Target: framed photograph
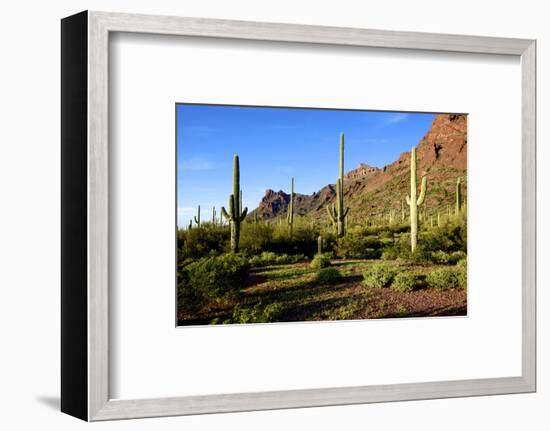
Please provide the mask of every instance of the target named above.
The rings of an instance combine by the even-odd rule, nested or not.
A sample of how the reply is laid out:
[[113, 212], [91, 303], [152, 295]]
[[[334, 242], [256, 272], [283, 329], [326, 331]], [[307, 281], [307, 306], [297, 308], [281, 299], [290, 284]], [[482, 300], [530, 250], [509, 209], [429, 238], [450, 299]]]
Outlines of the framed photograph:
[[[178, 271], [177, 291], [178, 325], [261, 323], [443, 316], [466, 316], [467, 307], [467, 180], [467, 116], [463, 114], [443, 114], [196, 104], [176, 104]], [[354, 169], [345, 169], [355, 158]], [[314, 193], [299, 193], [305, 189]]]
[[83, 12], [62, 20], [62, 354], [61, 411], [87, 421], [534, 392], [536, 388], [535, 335], [535, 110], [535, 40], [531, 40], [93, 12]]

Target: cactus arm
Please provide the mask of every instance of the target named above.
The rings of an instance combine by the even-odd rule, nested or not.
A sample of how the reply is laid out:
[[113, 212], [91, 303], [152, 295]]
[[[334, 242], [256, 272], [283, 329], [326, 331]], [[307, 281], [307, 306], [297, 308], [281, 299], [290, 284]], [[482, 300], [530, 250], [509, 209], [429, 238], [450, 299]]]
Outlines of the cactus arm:
[[239, 190], [239, 196], [238, 207], [236, 212], [237, 214], [241, 214], [242, 210], [242, 190]]
[[423, 176], [422, 178], [420, 194], [417, 200], [417, 205], [419, 206], [423, 205], [425, 199], [426, 193], [427, 180], [426, 176]]
[[225, 208], [225, 207], [222, 206], [221, 209], [221, 214], [225, 219], [230, 220], [231, 220], [231, 218], [229, 214], [227, 212]]
[[200, 229], [201, 216], [200, 215], [200, 205], [198, 206], [197, 215], [195, 216], [193, 216], [195, 223]]
[[406, 198], [406, 202], [409, 206], [411, 205], [411, 201], [409, 196], [407, 194]]
[[331, 212], [331, 207], [327, 205], [326, 208], [328, 215], [330, 220], [332, 224], [336, 223], [335, 217], [333, 215], [334, 207], [332, 207], [333, 212], [332, 210]]
[[240, 221], [243, 221], [245, 219], [248, 212], [248, 209], [249, 208], [245, 207], [240, 217]]

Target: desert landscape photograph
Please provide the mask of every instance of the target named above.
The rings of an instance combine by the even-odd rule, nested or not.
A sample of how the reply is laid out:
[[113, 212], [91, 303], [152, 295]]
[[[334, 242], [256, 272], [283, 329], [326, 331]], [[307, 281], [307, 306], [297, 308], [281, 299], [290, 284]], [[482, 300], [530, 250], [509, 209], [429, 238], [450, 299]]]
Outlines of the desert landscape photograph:
[[434, 113], [194, 104], [176, 104], [177, 204], [177, 324], [183, 326], [453, 316], [467, 316], [467, 115], [458, 113]]

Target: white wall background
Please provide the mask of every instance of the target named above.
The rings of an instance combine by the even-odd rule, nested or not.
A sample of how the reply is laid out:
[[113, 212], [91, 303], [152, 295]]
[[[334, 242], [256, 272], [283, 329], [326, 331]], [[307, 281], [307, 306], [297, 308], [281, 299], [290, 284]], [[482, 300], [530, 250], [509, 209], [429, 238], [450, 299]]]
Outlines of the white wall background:
[[538, 322], [539, 388], [538, 394], [293, 410], [117, 422], [90, 425], [107, 430], [221, 429], [228, 430], [316, 429], [321, 430], [367, 428], [384, 429], [460, 430], [484, 428], [504, 430], [547, 430], [550, 424], [550, 378], [546, 372], [550, 320], [545, 312], [550, 307], [550, 297], [544, 289], [550, 280], [550, 272], [545, 262], [550, 258], [548, 221], [550, 209], [546, 191], [550, 181], [550, 171], [544, 168], [550, 161], [550, 152], [545, 146], [549, 128], [543, 121], [546, 101], [550, 96], [544, 77], [550, 34], [544, 2], [527, 0], [509, 5], [503, 2], [467, 0], [453, 3], [433, 0], [397, 0], [368, 4], [364, 1], [274, 0], [261, 2], [250, 0], [204, 0], [200, 2], [127, 0], [114, 2], [105, 0], [41, 2], [22, 1], [3, 4], [0, 16], [0, 119], [0, 321], [2, 349], [0, 355], [0, 425], [6, 429], [81, 429], [85, 424], [58, 412], [59, 364], [59, 187], [59, 112], [60, 17], [86, 9], [328, 25], [534, 38], [539, 40], [538, 74], [539, 142], [538, 160], [539, 226]]

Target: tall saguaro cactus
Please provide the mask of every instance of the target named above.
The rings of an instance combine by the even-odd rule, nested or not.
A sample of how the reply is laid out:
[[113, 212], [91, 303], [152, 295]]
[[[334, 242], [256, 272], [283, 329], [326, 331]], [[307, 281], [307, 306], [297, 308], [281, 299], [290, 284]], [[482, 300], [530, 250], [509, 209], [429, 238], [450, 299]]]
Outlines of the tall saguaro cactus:
[[416, 148], [412, 148], [411, 153], [411, 160], [410, 165], [411, 169], [410, 176], [410, 196], [405, 197], [410, 209], [411, 241], [411, 251], [414, 252], [417, 246], [418, 226], [418, 207], [424, 203], [426, 192], [426, 186], [427, 182], [426, 175], [422, 176], [420, 194], [417, 198], [416, 155]]
[[200, 205], [198, 205], [197, 215], [195, 216], [194, 217], [195, 224], [198, 226], [196, 227], [200, 229], [201, 221], [201, 212]]
[[340, 139], [340, 155], [339, 164], [340, 166], [339, 177], [336, 183], [336, 203], [332, 205], [332, 207], [327, 206], [327, 212], [332, 223], [336, 228], [337, 236], [342, 238], [345, 234], [345, 221], [349, 212], [349, 208], [344, 208], [344, 134], [341, 132]]
[[461, 185], [461, 181], [460, 177], [458, 177], [456, 182], [455, 201], [455, 216], [459, 216], [462, 206], [462, 200]]
[[212, 208], [212, 225], [215, 226], [216, 226], [217, 222], [216, 215], [216, 210], [214, 205]]
[[230, 248], [233, 253], [237, 253], [239, 248], [240, 230], [240, 225], [247, 215], [248, 209], [246, 208], [242, 211], [242, 190], [240, 190], [240, 180], [239, 159], [238, 155], [234, 155], [233, 168], [233, 193], [230, 194], [229, 199], [229, 213], [222, 205], [221, 210], [222, 215], [227, 219], [230, 224]]
[[294, 200], [294, 177], [292, 177], [291, 180], [291, 184], [290, 199], [288, 209], [287, 218], [287, 222], [289, 229], [289, 235], [291, 238], [293, 234], [294, 214], [293, 202]]

